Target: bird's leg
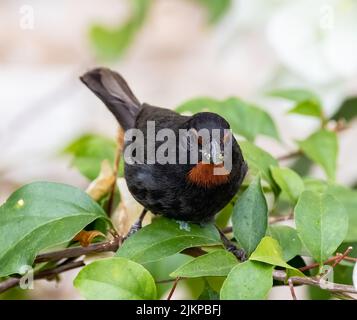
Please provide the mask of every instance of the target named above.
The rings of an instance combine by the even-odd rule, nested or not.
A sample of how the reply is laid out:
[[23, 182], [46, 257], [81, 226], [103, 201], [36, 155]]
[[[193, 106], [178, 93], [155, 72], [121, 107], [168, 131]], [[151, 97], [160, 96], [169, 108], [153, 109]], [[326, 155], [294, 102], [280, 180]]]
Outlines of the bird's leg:
[[142, 223], [145, 216], [148, 210], [144, 208], [142, 212], [137, 220], [131, 227], [128, 233], [125, 238], [126, 239], [138, 231], [142, 228]]
[[227, 250], [235, 255], [240, 261], [244, 261], [248, 259], [247, 258], [245, 251], [242, 249], [238, 249], [225, 235], [220, 229], [217, 225], [216, 227], [219, 233], [224, 246]]

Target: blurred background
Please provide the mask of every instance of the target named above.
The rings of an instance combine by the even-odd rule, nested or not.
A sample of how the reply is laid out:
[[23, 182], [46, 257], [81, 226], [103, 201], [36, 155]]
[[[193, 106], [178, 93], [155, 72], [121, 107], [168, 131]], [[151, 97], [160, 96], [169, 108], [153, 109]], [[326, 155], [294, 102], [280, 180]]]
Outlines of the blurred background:
[[[270, 0], [108, 0], [104, 1], [84, 0], [71, 1], [19, 0], [1, 0], [0, 6], [0, 204], [20, 185], [37, 180], [57, 181], [86, 188], [89, 182], [71, 164], [71, 158], [60, 152], [75, 139], [90, 132], [114, 139], [117, 128], [116, 121], [101, 103], [79, 82], [78, 77], [90, 68], [100, 65], [109, 66], [124, 75], [140, 100], [171, 109], [194, 97], [207, 96], [222, 99], [236, 95], [268, 110], [276, 122], [283, 141], [279, 143], [269, 138], [258, 138], [257, 143], [277, 157], [294, 148], [294, 141], [308, 136], [319, 124], [318, 120], [296, 115], [285, 115], [292, 103], [267, 97], [267, 92], [280, 88], [309, 88], [321, 97], [327, 115], [333, 115], [347, 99], [357, 104], [353, 97], [357, 95], [357, 2], [353, 0]], [[337, 182], [353, 186], [357, 180], [357, 153], [356, 142], [357, 126], [352, 124], [350, 129], [340, 134], [340, 150]], [[79, 298], [71, 282], [77, 271], [66, 273], [61, 283], [39, 281], [35, 289], [26, 295], [31, 298]], [[287, 291], [273, 289], [271, 298], [291, 298]], [[313, 175], [322, 175], [318, 169], [314, 169]]]

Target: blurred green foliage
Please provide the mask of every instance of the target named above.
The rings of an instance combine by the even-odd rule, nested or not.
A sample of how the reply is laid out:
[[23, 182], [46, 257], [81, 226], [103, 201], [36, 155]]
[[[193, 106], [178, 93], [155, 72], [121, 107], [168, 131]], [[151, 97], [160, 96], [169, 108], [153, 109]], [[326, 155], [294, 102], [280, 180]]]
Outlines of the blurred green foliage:
[[[127, 2], [131, 5], [131, 13], [126, 21], [115, 26], [106, 26], [96, 23], [91, 26], [89, 32], [89, 39], [97, 58], [104, 60], [112, 61], [121, 58], [128, 49], [143, 26], [149, 14], [151, 6], [155, 4], [155, 0], [131, 0]], [[207, 9], [208, 13], [208, 21], [211, 25], [217, 23], [228, 11], [231, 5], [231, 0], [193, 0]]]

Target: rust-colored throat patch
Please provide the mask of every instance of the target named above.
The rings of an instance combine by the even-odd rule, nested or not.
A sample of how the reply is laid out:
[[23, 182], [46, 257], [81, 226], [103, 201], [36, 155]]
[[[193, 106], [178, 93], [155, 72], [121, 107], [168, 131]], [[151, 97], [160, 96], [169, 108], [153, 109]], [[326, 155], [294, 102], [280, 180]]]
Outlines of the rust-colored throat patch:
[[[198, 185], [202, 187], [214, 187], [223, 184], [227, 183], [229, 179], [229, 171], [225, 170], [223, 164], [220, 165], [210, 164], [200, 162], [190, 170], [187, 176], [188, 181], [194, 184]], [[215, 174], [214, 171], [215, 168], [219, 168], [223, 170], [223, 174]]]

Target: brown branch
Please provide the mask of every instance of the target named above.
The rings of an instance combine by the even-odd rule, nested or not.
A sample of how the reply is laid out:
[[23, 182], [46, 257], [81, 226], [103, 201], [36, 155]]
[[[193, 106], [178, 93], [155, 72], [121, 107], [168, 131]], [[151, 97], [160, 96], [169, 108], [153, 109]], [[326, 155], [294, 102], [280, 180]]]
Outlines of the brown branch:
[[[290, 277], [290, 281], [294, 284], [301, 284], [314, 286], [331, 292], [341, 292], [357, 294], [357, 290], [352, 286], [343, 284], [333, 283], [325, 281], [322, 284], [321, 280], [313, 277]], [[287, 278], [287, 275], [285, 271], [279, 270], [275, 270], [273, 273], [273, 278], [278, 281], [285, 282]]]
[[[34, 280], [36, 280], [50, 278], [59, 274], [76, 268], [81, 267], [85, 265], [83, 261], [70, 261], [70, 262], [63, 265], [57, 266], [53, 268], [41, 271], [34, 275]], [[2, 293], [6, 291], [19, 285], [21, 278], [10, 278], [0, 283], [0, 293]]]
[[352, 245], [351, 247], [350, 245], [345, 251], [343, 254], [337, 254], [337, 258], [338, 257], [335, 261], [332, 266], [333, 268], [341, 262], [353, 249]]
[[176, 289], [177, 285], [181, 278], [179, 277], [178, 276], [175, 280], [173, 285], [171, 289], [167, 298], [167, 300], [171, 300], [172, 297]]
[[297, 299], [294, 288], [294, 284], [292, 280], [291, 279], [290, 277], [288, 280], [288, 283], [290, 290], [293, 300], [297, 300]]
[[[58, 251], [42, 254], [37, 257], [35, 261], [36, 263], [50, 261], [58, 261], [67, 258], [79, 257], [86, 254], [104, 252], [117, 251], [121, 243], [122, 239], [118, 237], [110, 241], [91, 245], [87, 247], [80, 247], [70, 248]], [[352, 293], [357, 295], [357, 290], [352, 286], [342, 284], [330, 283], [326, 282], [322, 284], [319, 279], [311, 277], [291, 277], [290, 283], [295, 284], [304, 284], [318, 287], [333, 292]], [[68, 264], [58, 266], [53, 269], [45, 270], [35, 276], [35, 279], [44, 278], [78, 267], [83, 266], [83, 261], [72, 262], [71, 260]], [[0, 292], [4, 292], [8, 289], [18, 285], [20, 279], [16, 278], [9, 278], [0, 284]], [[182, 251], [184, 253], [194, 257], [200, 256], [206, 253], [205, 251], [200, 248], [191, 248]], [[287, 275], [285, 271], [279, 270], [275, 270], [273, 274], [274, 279], [285, 283], [287, 279]], [[339, 255], [328, 260], [334, 261], [342, 255]], [[350, 261], [351, 257], [345, 257], [342, 259]]]
[[293, 158], [295, 158], [303, 153], [299, 150], [297, 151], [295, 151], [278, 157], [277, 158], [278, 161], [282, 161], [289, 160]]
[[111, 216], [114, 208], [113, 208], [116, 185], [116, 182], [118, 174], [120, 161], [124, 143], [124, 133], [123, 129], [119, 126], [118, 131], [117, 146], [115, 155], [114, 166], [114, 173], [115, 181], [112, 187], [108, 203], [108, 208], [107, 210], [108, 216]]
[[121, 237], [117, 237], [110, 241], [93, 244], [86, 247], [74, 247], [52, 252], [50, 252], [38, 255], [36, 259], [35, 258], [35, 263], [45, 262], [50, 261], [57, 261], [66, 258], [78, 257], [92, 253], [108, 252], [113, 251], [117, 251], [119, 247], [121, 241]]
[[[325, 264], [325, 265], [333, 263], [332, 267], [334, 267], [338, 264], [343, 260], [355, 262], [357, 261], [357, 259], [352, 257], [347, 257], [347, 255], [351, 252], [353, 248], [349, 246], [343, 254], [339, 253], [322, 263]], [[314, 263], [300, 268], [298, 269], [303, 272], [309, 270], [319, 267], [321, 265], [318, 263]]]

